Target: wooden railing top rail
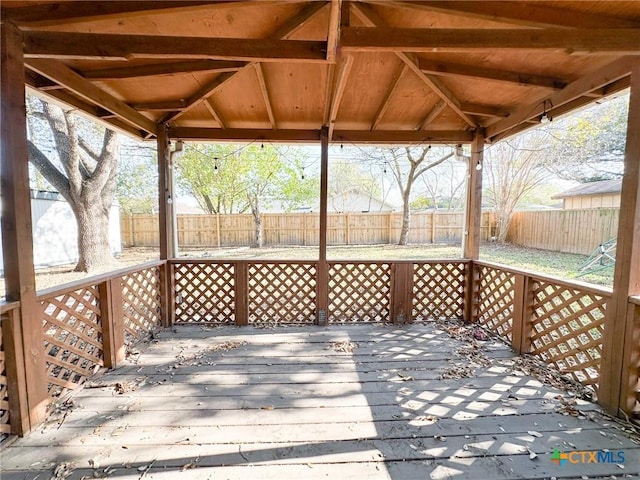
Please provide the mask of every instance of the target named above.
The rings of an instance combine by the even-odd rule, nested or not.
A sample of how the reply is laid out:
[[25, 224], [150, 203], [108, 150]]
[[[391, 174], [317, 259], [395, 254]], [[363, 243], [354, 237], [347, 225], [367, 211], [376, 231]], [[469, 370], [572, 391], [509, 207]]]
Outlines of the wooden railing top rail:
[[580, 281], [564, 279], [556, 276], [540, 273], [492, 262], [484, 261], [474, 261], [474, 264], [485, 266], [498, 269], [512, 273], [527, 276], [535, 279], [565, 287], [577, 289], [589, 293], [595, 294], [604, 297], [611, 297], [612, 293], [612, 288], [599, 286]]
[[18, 308], [20, 307], [20, 302], [18, 301], [13, 301], [7, 302], [4, 301], [0, 302], [0, 314], [2, 314]]
[[630, 296], [629, 298], [629, 302], [634, 304], [636, 305], [640, 305], [640, 296]]
[[[320, 260], [312, 260], [304, 259], [300, 260], [262, 259], [225, 259], [203, 258], [191, 258], [183, 257], [167, 260], [172, 264], [192, 263], [211, 264], [271, 264], [275, 263], [280, 264], [314, 264]], [[349, 264], [358, 263], [379, 265], [380, 264], [412, 264], [416, 263], [423, 264], [464, 263], [470, 263], [472, 260], [461, 258], [456, 259], [407, 259], [397, 260], [393, 259], [387, 260], [354, 259], [326, 260], [330, 264]]]
[[38, 291], [36, 298], [39, 302], [52, 296], [62, 295], [79, 289], [102, 283], [109, 280], [142, 270], [159, 266], [165, 264], [165, 260], [155, 260], [101, 274], [76, 281]]

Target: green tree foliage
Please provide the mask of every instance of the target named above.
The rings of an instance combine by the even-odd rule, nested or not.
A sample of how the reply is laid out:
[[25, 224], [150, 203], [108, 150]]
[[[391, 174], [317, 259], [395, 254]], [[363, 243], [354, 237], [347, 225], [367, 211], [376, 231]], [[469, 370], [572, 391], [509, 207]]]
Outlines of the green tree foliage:
[[261, 247], [263, 243], [262, 222], [262, 211], [268, 207], [281, 208], [286, 211], [306, 205], [318, 194], [318, 180], [304, 175], [304, 158], [297, 149], [277, 149], [272, 146], [192, 145], [186, 147], [184, 155], [177, 160], [180, 186], [196, 198], [201, 207], [210, 214], [221, 213], [251, 213], [254, 219], [255, 231], [254, 246]]
[[122, 152], [117, 179], [117, 194], [122, 213], [131, 214], [150, 214], [157, 210], [158, 200], [158, 194], [157, 190], [158, 179], [157, 157], [155, 147], [136, 145], [131, 142], [124, 141], [122, 145]]

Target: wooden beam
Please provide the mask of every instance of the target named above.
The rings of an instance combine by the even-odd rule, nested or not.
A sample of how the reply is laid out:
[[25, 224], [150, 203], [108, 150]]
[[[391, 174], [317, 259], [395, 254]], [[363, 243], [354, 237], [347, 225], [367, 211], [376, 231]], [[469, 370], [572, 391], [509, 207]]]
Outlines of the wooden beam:
[[329, 141], [331, 141], [333, 137], [333, 133], [335, 128], [335, 124], [341, 101], [346, 87], [346, 83], [353, 63], [353, 56], [345, 56], [339, 61], [338, 72], [333, 90], [329, 112], [329, 120], [328, 131]]
[[[115, 19], [119, 20], [158, 14], [175, 14], [202, 10], [206, 11], [218, 8], [236, 8], [240, 6], [255, 6], [256, 2], [243, 0], [207, 1], [201, 0], [157, 1], [134, 1], [110, 0], [106, 2], [88, 2], [54, 3], [14, 8], [2, 8], [2, 18], [12, 18], [15, 24], [34, 27], [57, 26], [102, 20]], [[264, 4], [274, 4], [277, 2], [260, 2]]]
[[607, 304], [605, 319], [603, 349], [598, 396], [599, 403], [616, 415], [624, 412], [628, 415], [632, 415], [636, 401], [636, 385], [628, 383], [631, 376], [637, 378], [637, 358], [634, 358], [637, 347], [632, 341], [635, 327], [633, 311], [636, 307], [629, 303], [629, 297], [640, 295], [640, 134], [640, 62], [636, 62], [632, 69], [625, 153], [625, 165], [623, 178], [612, 298]]
[[[446, 86], [435, 77], [424, 73], [420, 70], [417, 60], [414, 56], [409, 53], [396, 51], [396, 54], [418, 77], [423, 82], [432, 90], [461, 118], [470, 126], [475, 128], [479, 125], [475, 120], [465, 113], [460, 108], [460, 102]], [[370, 27], [378, 27], [369, 31], [387, 27], [386, 22], [368, 5], [358, 3], [354, 5], [355, 12], [362, 21]]]
[[202, 72], [217, 73], [223, 73], [236, 71], [245, 66], [247, 62], [218, 60], [196, 60], [190, 61], [118, 67], [96, 70], [85, 71], [80, 73], [86, 78], [94, 80], [103, 80], [170, 75], [184, 73]]
[[460, 104], [460, 108], [466, 113], [476, 116], [487, 117], [509, 117], [509, 112], [505, 110], [498, 107], [494, 107], [486, 105], [481, 105], [466, 103], [464, 102]]
[[172, 127], [170, 133], [172, 139], [178, 139], [194, 141], [227, 141], [231, 142], [236, 141], [254, 141], [259, 140], [275, 142], [316, 142], [320, 140], [320, 130], [291, 130], [251, 129], [234, 129], [228, 128], [224, 129], [185, 127]]
[[488, 49], [551, 50], [563, 49], [571, 53], [584, 53], [631, 54], [640, 55], [640, 29], [602, 29], [580, 30], [549, 29], [449, 29], [413, 28], [373, 28], [350, 27], [342, 29], [341, 42], [343, 50], [360, 52], [375, 51], [428, 53], [437, 52], [462, 51], [476, 51]]
[[335, 64], [337, 56], [337, 51], [340, 40], [341, 20], [342, 0], [330, 0], [330, 10], [327, 41], [327, 61]]
[[437, 102], [433, 107], [427, 114], [417, 127], [416, 130], [423, 130], [442, 113], [447, 106], [446, 102], [442, 101]]
[[277, 129], [276, 122], [272, 107], [272, 102], [271, 102], [262, 67], [261, 63], [255, 63], [255, 70], [260, 89], [262, 94], [269, 119], [272, 129]]
[[482, 177], [483, 155], [485, 143], [483, 135], [478, 132], [474, 134], [468, 166], [467, 199], [465, 213], [465, 226], [463, 238], [463, 256], [468, 259], [475, 260], [479, 259], [479, 248], [481, 240], [482, 198]]
[[213, 101], [209, 96], [204, 102], [204, 104], [207, 109], [216, 122], [217, 122], [222, 129], [227, 128], [226, 124], [218, 112], [213, 103]]
[[181, 110], [186, 108], [187, 104], [185, 100], [175, 100], [173, 101], [168, 101], [155, 103], [151, 103], [131, 104], [130, 106], [136, 110], [141, 111], [170, 111]]
[[168, 58], [238, 60], [256, 61], [325, 62], [326, 43], [321, 41], [233, 38], [210, 38], [198, 37], [109, 34], [77, 33], [73, 32], [34, 32], [25, 32], [25, 57], [32, 58], [126, 60], [132, 58]]
[[553, 89], [562, 89], [569, 83], [557, 78], [534, 74], [509, 71], [470, 65], [427, 60], [420, 58], [418, 62], [420, 70], [427, 73], [439, 76], [465, 77], [499, 81], [522, 86], [535, 86]]
[[390, 87], [385, 96], [382, 103], [379, 107], [371, 127], [371, 131], [375, 130], [382, 119], [390, 104], [394, 94], [398, 87], [401, 81], [404, 77], [408, 71], [408, 66], [403, 62], [401, 69], [397, 71], [394, 77], [390, 83]]
[[633, 62], [634, 57], [624, 57], [610, 63], [599, 69], [569, 84], [565, 88], [546, 97], [541, 97], [509, 114], [510, 116], [487, 127], [486, 132], [486, 138], [493, 142], [496, 136], [533, 118], [538, 117], [545, 111], [544, 105], [545, 99], [553, 108], [557, 108], [578, 98], [583, 96], [587, 93], [613, 83], [629, 75]]
[[36, 289], [33, 259], [33, 239], [31, 217], [31, 202], [29, 186], [29, 166], [26, 134], [25, 71], [22, 50], [22, 34], [16, 26], [5, 21], [0, 25], [0, 58], [2, 66], [0, 70], [0, 181], [1, 201], [2, 241], [6, 301], [20, 301], [20, 313], [21, 347], [24, 354], [24, 366], [26, 389], [22, 394], [26, 394], [28, 409], [28, 417], [15, 420], [32, 431], [46, 419], [46, 408], [48, 401], [44, 341], [40, 305], [36, 299]]
[[29, 68], [70, 90], [82, 98], [103, 108], [113, 113], [127, 123], [135, 127], [146, 131], [155, 134], [156, 130], [156, 124], [123, 102], [117, 99], [110, 94], [102, 90], [63, 64], [59, 62], [51, 60], [45, 60], [31, 59], [28, 63]]
[[319, 256], [317, 276], [317, 325], [325, 325], [328, 323], [328, 284], [329, 282], [327, 256], [327, 244], [328, 180], [328, 167], [329, 129], [327, 126], [323, 126], [320, 132], [321, 150], [320, 175], [320, 196], [319, 219]]
[[527, 3], [518, 1], [462, 1], [458, 0], [416, 1], [383, 2], [387, 5], [391, 3], [395, 6], [421, 10], [429, 12], [439, 12], [467, 18], [494, 21], [510, 24], [534, 27], [596, 28], [635, 28], [640, 27], [640, 22], [632, 20], [583, 11], [583, 12], [547, 6], [542, 2]]
[[[205, 101], [227, 82], [233, 78], [241, 69], [235, 72], [221, 74], [209, 84], [203, 86], [194, 93], [188, 100], [188, 106], [184, 109], [168, 115], [163, 118], [163, 122], [172, 122], [192, 108], [198, 105], [201, 101]], [[302, 10], [288, 20], [282, 25], [276, 29], [271, 38], [285, 40], [291, 36], [310, 20], [317, 12], [323, 8], [325, 4], [322, 2], [314, 2], [309, 5], [305, 6]], [[246, 65], [243, 69], [251, 66], [251, 63]]]
[[469, 131], [425, 131], [405, 130], [401, 131], [383, 130], [370, 131], [348, 130], [334, 130], [334, 138], [347, 142], [354, 143], [389, 144], [431, 144], [470, 143], [474, 135]]

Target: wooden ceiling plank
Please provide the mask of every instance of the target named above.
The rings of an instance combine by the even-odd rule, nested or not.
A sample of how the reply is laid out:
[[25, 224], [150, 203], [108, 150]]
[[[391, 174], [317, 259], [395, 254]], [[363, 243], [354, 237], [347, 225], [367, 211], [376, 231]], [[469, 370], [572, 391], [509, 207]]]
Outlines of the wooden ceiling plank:
[[[424, 73], [420, 69], [416, 59], [410, 54], [405, 52], [395, 51], [396, 54], [420, 79], [424, 83], [432, 90], [470, 126], [476, 128], [478, 125], [476, 121], [460, 109], [460, 101], [450, 92], [448, 88], [444, 85], [435, 77]], [[385, 22], [369, 5], [359, 4], [354, 4], [354, 11], [362, 21], [370, 27], [377, 27], [376, 29], [368, 28], [368, 30], [377, 30], [382, 27], [387, 27]]]
[[130, 106], [136, 110], [149, 111], [173, 111], [182, 109], [186, 107], [186, 102], [183, 100], [175, 100], [173, 101], [169, 101], [153, 103], [149, 103], [131, 104]]
[[636, 57], [622, 57], [589, 74], [584, 76], [568, 85], [564, 89], [530, 103], [519, 108], [507, 117], [487, 127], [486, 136], [491, 141], [500, 134], [510, 130], [526, 121], [539, 116], [546, 110], [544, 104], [551, 105], [553, 109], [558, 108], [588, 93], [613, 83], [629, 75]]
[[211, 97], [210, 97], [203, 101], [205, 106], [211, 115], [214, 119], [220, 126], [223, 129], [227, 128], [227, 126], [215, 107], [215, 106]]
[[486, 80], [492, 80], [525, 86], [535, 86], [553, 89], [561, 89], [565, 87], [568, 82], [557, 78], [541, 75], [503, 70], [470, 65], [443, 62], [423, 59], [419, 59], [419, 68], [425, 73], [441, 76], [468, 77]]
[[[228, 81], [232, 79], [239, 72], [253, 65], [253, 63], [249, 63], [235, 72], [225, 73], [221, 74], [208, 84], [197, 90], [188, 100], [186, 108], [168, 115], [163, 118], [163, 122], [169, 122], [174, 121], [182, 115], [203, 101], [209, 98]], [[326, 5], [322, 2], [315, 2], [306, 6], [299, 12], [275, 30], [272, 38], [281, 40], [286, 39], [301, 28], [307, 22], [319, 11]]]
[[443, 112], [447, 105], [442, 99], [434, 105], [434, 106], [427, 114], [417, 127], [416, 130], [424, 130], [429, 125]]
[[330, 142], [333, 137], [333, 133], [335, 128], [335, 124], [340, 106], [346, 86], [347, 81], [353, 62], [353, 57], [349, 55], [342, 58], [339, 62], [338, 72], [336, 78], [335, 86], [333, 89], [333, 94], [331, 100], [331, 105], [329, 111], [329, 115], [328, 136]]
[[421, 53], [491, 49], [556, 50], [561, 49], [574, 53], [640, 54], [640, 29], [586, 29], [582, 30], [548, 29], [444, 29], [422, 28], [375, 28], [347, 27], [342, 30], [341, 36], [342, 48], [346, 51], [385, 51], [394, 52], [399, 51]]
[[441, 1], [403, 1], [389, 2], [385, 0], [384, 4], [388, 5], [391, 3], [395, 6], [433, 12], [445, 13], [468, 18], [494, 21], [517, 25], [542, 28], [554, 27], [577, 28], [635, 28], [640, 27], [639, 21], [614, 17], [588, 12], [580, 12], [546, 6], [543, 2], [536, 2], [530, 3], [510, 1]]
[[27, 61], [27, 67], [63, 86], [82, 98], [103, 108], [115, 114], [124, 121], [135, 127], [154, 134], [156, 133], [156, 124], [125, 103], [102, 90], [63, 64], [53, 60], [32, 59]]
[[403, 62], [401, 69], [397, 71], [394, 77], [390, 83], [390, 87], [377, 111], [374, 121], [370, 129], [372, 131], [376, 129], [382, 119], [384, 115], [391, 103], [392, 98], [400, 83], [408, 71], [408, 66]]
[[[111, 19], [116, 19], [120, 20], [156, 14], [170, 14], [181, 13], [219, 8], [235, 8], [243, 6], [256, 6], [255, 2], [244, 0], [228, 0], [215, 2], [202, 0], [156, 1], [127, 1], [110, 0], [106, 1], [56, 3], [37, 5], [15, 8], [2, 8], [2, 18], [9, 19], [21, 26], [34, 28], [38, 27], [57, 26]], [[278, 2], [272, 1], [263, 4], [274, 4]]]
[[320, 140], [320, 130], [309, 130], [287, 129], [274, 130], [268, 129], [225, 129], [185, 127], [171, 127], [170, 134], [172, 139], [176, 139], [198, 141], [207, 141], [211, 140], [224, 141], [257, 141], [255, 140], [270, 141], [307, 142], [315, 142]]
[[106, 34], [66, 32], [32, 32], [24, 32], [25, 48], [25, 58], [90, 59], [104, 59], [127, 60], [133, 58], [166, 58], [236, 60], [257, 61], [326, 62], [326, 43], [322, 41], [240, 38], [215, 38], [154, 35]]
[[330, 11], [327, 40], [327, 61], [334, 64], [336, 61], [337, 51], [340, 40], [341, 20], [342, 0], [330, 0]]
[[272, 129], [276, 129], [276, 123], [269, 94], [261, 64], [259, 63], [255, 63], [255, 70], [260, 89], [262, 94], [269, 119]]
[[222, 73], [236, 71], [245, 66], [247, 62], [215, 60], [197, 60], [193, 61], [156, 64], [133, 66], [128, 66], [111, 68], [81, 72], [84, 77], [93, 80], [106, 80], [169, 75], [183, 73], [203, 72], [216, 73]]

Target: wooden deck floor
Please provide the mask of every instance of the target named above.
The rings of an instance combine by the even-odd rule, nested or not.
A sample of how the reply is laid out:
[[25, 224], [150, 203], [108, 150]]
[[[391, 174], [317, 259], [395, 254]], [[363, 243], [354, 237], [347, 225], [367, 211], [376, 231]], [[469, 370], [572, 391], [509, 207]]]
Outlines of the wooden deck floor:
[[[556, 398], [567, 394], [544, 385], [518, 370], [511, 350], [496, 341], [480, 342], [480, 349], [458, 350], [469, 344], [450, 335], [458, 329], [435, 324], [398, 327], [372, 325], [262, 329], [182, 327], [161, 333], [158, 339], [129, 359], [128, 365], [101, 378], [97, 384], [74, 395], [75, 406], [39, 431], [2, 449], [2, 480], [67, 478], [164, 479], [412, 479], [599, 478], [639, 477], [640, 449], [637, 440], [599, 412], [595, 405], [578, 401], [579, 417], [560, 413], [574, 410]], [[550, 460], [554, 448], [562, 452], [594, 450], [624, 454], [624, 463], [570, 463], [560, 466]], [[462, 374], [467, 366], [476, 371], [470, 378], [440, 378]], [[339, 350], [349, 350], [350, 342], [359, 346], [351, 353]]]

